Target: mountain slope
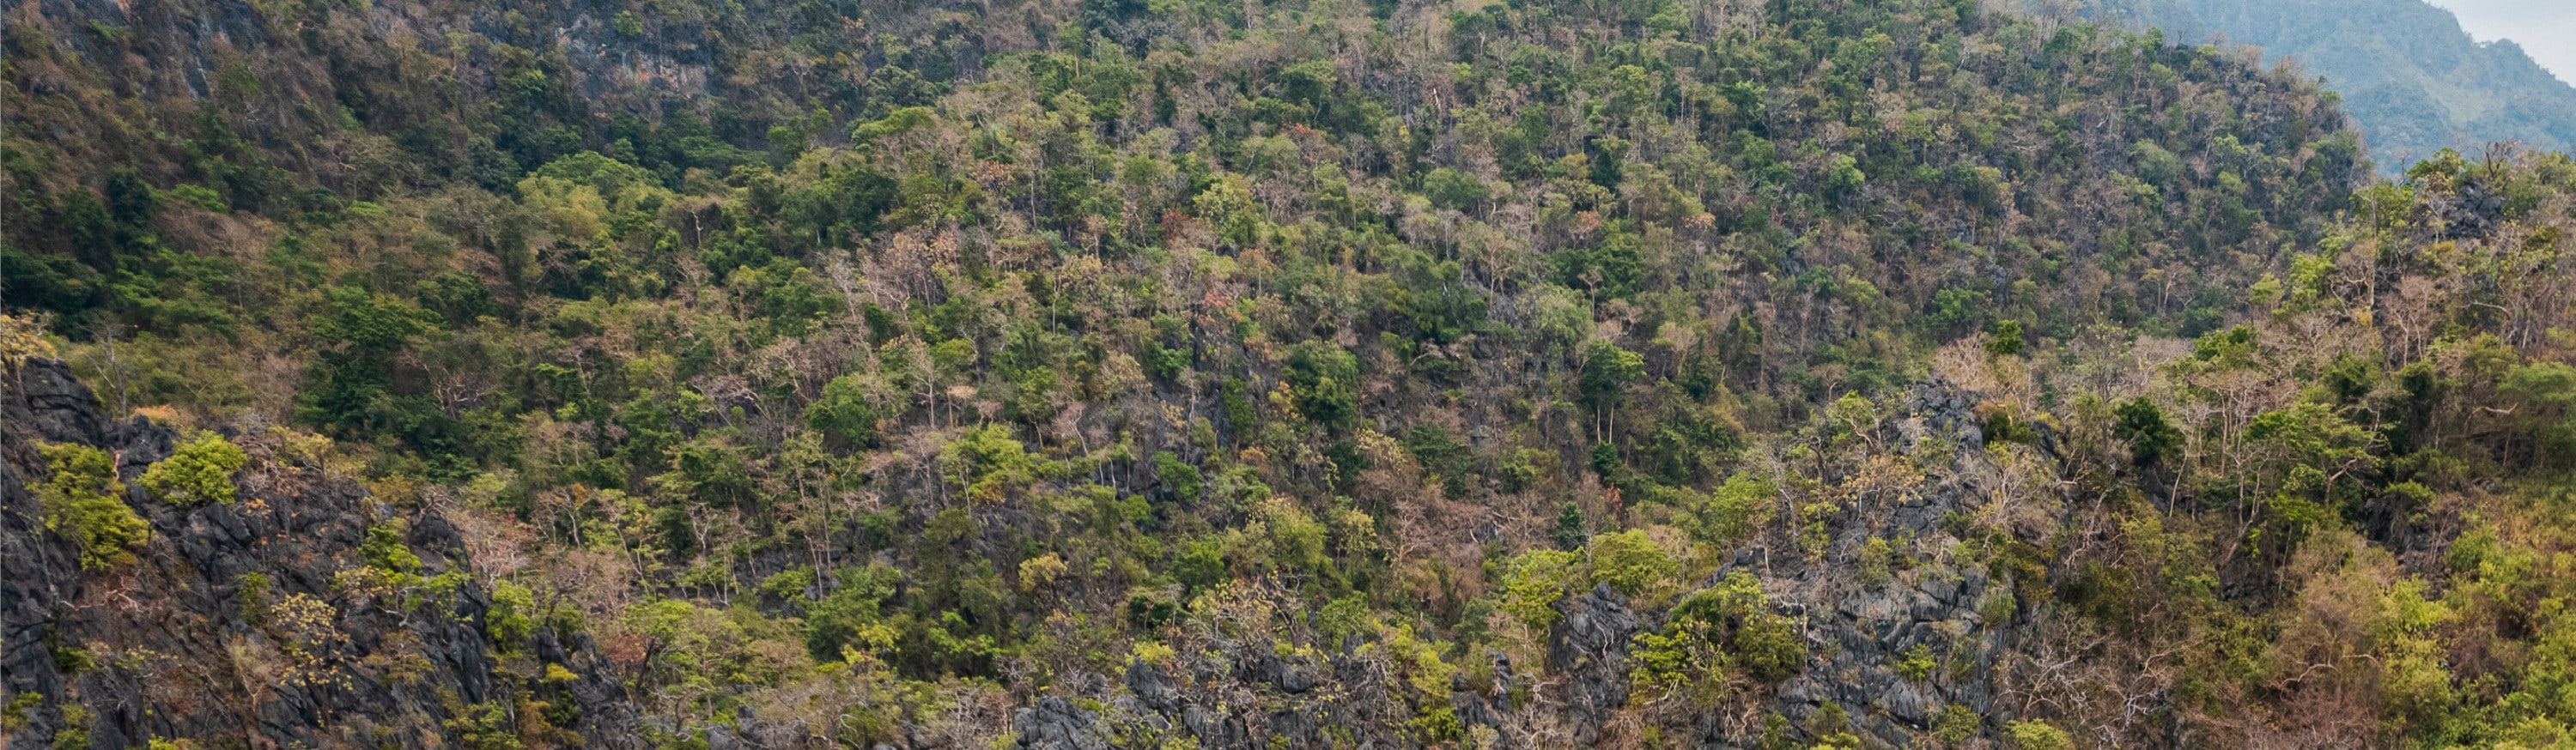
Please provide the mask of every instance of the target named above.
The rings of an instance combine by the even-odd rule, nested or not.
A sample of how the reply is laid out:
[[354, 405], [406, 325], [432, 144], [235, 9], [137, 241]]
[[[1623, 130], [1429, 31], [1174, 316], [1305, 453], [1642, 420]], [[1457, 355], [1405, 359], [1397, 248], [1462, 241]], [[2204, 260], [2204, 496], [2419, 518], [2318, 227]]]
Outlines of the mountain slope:
[[[2221, 53], [1947, 0], [1429, 4], [1314, 2], [256, 3], [141, 0], [13, 5], [5, 73], [0, 353], [13, 372], [70, 373], [123, 428], [12, 436], [5, 550], [30, 550], [48, 585], [9, 593], [10, 664], [34, 664], [48, 631], [101, 642], [141, 636], [86, 603], [130, 580], [172, 581], [124, 611], [275, 642], [226, 559], [255, 561], [313, 632], [352, 633], [344, 689], [214, 691], [216, 707], [127, 692], [162, 662], [78, 658], [7, 673], [9, 742], [382, 745], [356, 718], [423, 746], [877, 747], [1975, 747], [2545, 744], [2565, 727], [2562, 538], [2548, 511], [2572, 463], [2575, 169], [2559, 154], [2424, 161], [2402, 182], [2369, 182], [2358, 133], [2314, 83]], [[256, 502], [304, 525], [282, 560], [182, 548]], [[188, 629], [171, 663], [253, 687], [273, 672]], [[459, 654], [425, 673], [401, 654]]]
[[2512, 42], [2476, 43], [2448, 12], [2416, 0], [2101, 0], [2086, 7], [2093, 17], [2162, 29], [2170, 39], [2187, 43], [2213, 39], [2258, 47], [2271, 59], [2295, 59], [2308, 74], [2323, 76], [2368, 134], [2373, 157], [2387, 170], [2399, 170], [2444, 148], [2479, 154], [2489, 143], [2514, 141], [2533, 149], [2564, 151], [2576, 146], [2576, 87], [2549, 74]]

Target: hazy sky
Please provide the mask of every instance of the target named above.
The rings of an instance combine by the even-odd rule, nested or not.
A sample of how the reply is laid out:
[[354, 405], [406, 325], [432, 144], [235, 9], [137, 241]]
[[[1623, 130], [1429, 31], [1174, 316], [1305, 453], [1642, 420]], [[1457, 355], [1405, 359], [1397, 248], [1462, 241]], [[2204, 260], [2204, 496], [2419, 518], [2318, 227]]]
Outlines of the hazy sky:
[[2561, 79], [2576, 82], [2576, 0], [2428, 0], [2432, 4], [2453, 11], [2465, 29], [2478, 40], [2511, 39], [2524, 48], [2531, 57]]

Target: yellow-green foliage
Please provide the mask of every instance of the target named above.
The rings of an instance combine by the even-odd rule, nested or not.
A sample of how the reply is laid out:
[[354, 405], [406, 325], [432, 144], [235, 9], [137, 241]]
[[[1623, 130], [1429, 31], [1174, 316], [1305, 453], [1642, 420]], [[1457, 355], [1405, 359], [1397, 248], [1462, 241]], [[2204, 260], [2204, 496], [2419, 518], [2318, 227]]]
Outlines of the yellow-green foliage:
[[150, 466], [139, 480], [143, 487], [157, 499], [180, 505], [197, 505], [209, 502], [229, 504], [236, 501], [238, 492], [232, 476], [246, 465], [247, 457], [243, 450], [221, 436], [210, 432], [201, 432], [177, 446], [172, 456]]
[[1919, 682], [1927, 679], [1939, 664], [1927, 645], [1918, 643], [1906, 652], [1896, 666], [1899, 673], [1908, 680]]
[[1745, 538], [1768, 522], [1777, 503], [1778, 490], [1768, 482], [1749, 473], [1739, 473], [1728, 478], [1726, 482], [1708, 493], [1708, 502], [1697, 512], [1698, 532], [1702, 538], [1721, 543], [1731, 543]]
[[126, 487], [116, 478], [114, 457], [102, 450], [75, 444], [46, 445], [42, 449], [53, 475], [36, 489], [44, 511], [46, 528], [71, 539], [78, 545], [80, 563], [85, 569], [102, 570], [135, 560], [130, 548], [140, 545], [149, 535], [149, 525], [122, 500]]
[[516, 750], [523, 746], [516, 732], [506, 706], [499, 701], [477, 705], [455, 717], [445, 721], [444, 726], [459, 737], [464, 747], [480, 750]]
[[2425, 582], [2412, 577], [2399, 581], [2380, 597], [2378, 621], [2372, 624], [2371, 635], [2382, 655], [2381, 692], [2390, 712], [2401, 722], [2412, 724], [2437, 719], [2451, 708], [2454, 696], [2452, 676], [2443, 663], [2444, 649], [2436, 634], [2437, 629], [2456, 618], [2451, 609], [2440, 602], [2427, 600]]
[[979, 503], [1000, 502], [1008, 498], [1013, 491], [1039, 479], [1058, 465], [1029, 454], [1022, 443], [1012, 437], [1008, 429], [996, 425], [968, 430], [940, 451], [940, 463], [944, 476], [964, 490], [967, 497]]
[[29, 359], [54, 357], [56, 353], [52, 343], [43, 338], [40, 328], [33, 319], [24, 316], [0, 315], [0, 371], [15, 371]]
[[2043, 720], [2020, 720], [2007, 724], [2006, 732], [2013, 747], [2019, 750], [2071, 750], [2074, 746], [2073, 740], [2066, 732]]
[[1642, 688], [1680, 692], [1699, 686], [1714, 684], [1723, 674], [1723, 656], [1716, 651], [1716, 646], [1693, 629], [1686, 627], [1669, 627], [1636, 634], [1630, 654], [1635, 663], [1630, 676]]
[[1266, 532], [1263, 540], [1269, 560], [1275, 565], [1293, 570], [1311, 572], [1320, 570], [1329, 562], [1325, 547], [1327, 528], [1289, 499], [1275, 496], [1261, 502], [1258, 508], [1261, 530]]
[[1757, 578], [1740, 571], [1731, 573], [1711, 588], [1693, 592], [1674, 605], [1664, 627], [1636, 635], [1630, 652], [1635, 664], [1630, 677], [1643, 688], [1686, 694], [1704, 705], [1717, 698], [1723, 677], [1733, 668], [1758, 681], [1769, 682], [1784, 678], [1806, 657], [1795, 621], [1769, 611], [1768, 596]]
[[1973, 709], [1961, 704], [1951, 704], [1943, 711], [1933, 730], [1934, 736], [1943, 742], [1955, 744], [1964, 742], [1975, 736], [1981, 724], [1981, 719]]
[[22, 729], [29, 723], [29, 712], [41, 705], [43, 701], [43, 695], [32, 691], [22, 691], [14, 696], [4, 708], [0, 708], [0, 730], [11, 731]]
[[85, 705], [74, 702], [66, 702], [60, 707], [61, 723], [52, 739], [54, 750], [77, 750], [89, 746], [90, 732], [95, 717]]
[[1633, 529], [1628, 531], [1605, 533], [1594, 536], [1589, 546], [1594, 579], [1632, 596], [1646, 593], [1666, 583], [1677, 571], [1677, 564], [1643, 530]]
[[1560, 614], [1551, 606], [1571, 588], [1578, 588], [1585, 583], [1585, 575], [1580, 563], [1582, 559], [1573, 553], [1546, 549], [1535, 549], [1514, 557], [1505, 570], [1500, 608], [1535, 629], [1543, 631], [1552, 625]]
[[395, 574], [410, 574], [418, 570], [423, 564], [418, 555], [410, 550], [404, 541], [408, 526], [403, 520], [397, 518], [386, 520], [370, 527], [360, 549], [361, 556], [372, 566]]
[[532, 589], [507, 581], [496, 583], [491, 594], [492, 605], [486, 615], [486, 630], [492, 641], [506, 652], [513, 652], [524, 643], [535, 630], [536, 622], [533, 615], [538, 609]]

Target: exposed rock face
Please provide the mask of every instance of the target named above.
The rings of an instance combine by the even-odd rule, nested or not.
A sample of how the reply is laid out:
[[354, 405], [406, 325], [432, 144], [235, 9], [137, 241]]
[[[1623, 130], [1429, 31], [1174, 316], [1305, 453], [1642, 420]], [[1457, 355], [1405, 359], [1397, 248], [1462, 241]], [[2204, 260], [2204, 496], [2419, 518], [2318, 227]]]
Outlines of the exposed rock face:
[[[1489, 651], [1486, 655], [1492, 662], [1493, 685], [1490, 691], [1477, 691], [1463, 675], [1452, 675], [1451, 706], [1462, 727], [1490, 727], [1498, 729], [1504, 725], [1503, 715], [1515, 708], [1510, 697], [1514, 688], [1520, 685], [1507, 656], [1497, 651]], [[1515, 747], [1508, 735], [1496, 732], [1494, 739], [1498, 748]]]
[[1630, 641], [1644, 627], [1629, 609], [1624, 598], [1603, 583], [1585, 594], [1560, 600], [1556, 606], [1563, 615], [1549, 633], [1550, 672], [1564, 676], [1567, 715], [1577, 743], [1589, 746], [1598, 740], [1602, 720], [1627, 702], [1629, 682], [1627, 666]]
[[1110, 733], [1105, 722], [1099, 714], [1079, 707], [1061, 696], [1048, 696], [1038, 700], [1032, 707], [1019, 710], [1014, 719], [1014, 728], [1019, 736], [1019, 747], [1029, 750], [1110, 750]]
[[[87, 393], [60, 368], [37, 363], [0, 381], [7, 398], [0, 398], [0, 419], [9, 425], [0, 435], [0, 493], [0, 569], [8, 572], [0, 577], [0, 684], [11, 696], [30, 691], [49, 696], [63, 695], [66, 681], [49, 646], [57, 638], [51, 623], [65, 613], [78, 589], [78, 568], [72, 547], [56, 540], [45, 530], [37, 498], [26, 488], [32, 477], [19, 467], [39, 465], [40, 459], [21, 431], [46, 440], [102, 442], [106, 427], [82, 397]], [[8, 739], [10, 744], [35, 745], [53, 736], [49, 715]]]
[[1155, 712], [1167, 714], [1178, 711], [1182, 704], [1179, 690], [1171, 676], [1159, 667], [1138, 660], [1130, 662], [1123, 681], [1142, 708]]
[[[259, 461], [239, 478], [239, 502], [183, 507], [151, 499], [134, 480], [151, 464], [170, 455], [177, 434], [140, 418], [120, 423], [100, 417], [93, 396], [58, 362], [38, 361], [0, 381], [0, 571], [0, 690], [40, 697], [25, 726], [5, 737], [9, 747], [60, 742], [95, 748], [135, 748], [154, 738], [245, 737], [253, 746], [418, 746], [456, 737], [459, 716], [498, 706], [505, 714], [524, 709], [502, 690], [505, 682], [524, 682], [504, 670], [505, 650], [487, 640], [488, 595], [466, 575], [446, 596], [360, 597], [334, 578], [365, 563], [359, 551], [371, 527], [397, 515], [353, 480], [321, 471]], [[107, 570], [81, 570], [71, 541], [44, 528], [44, 511], [30, 486], [49, 474], [37, 441], [84, 444], [113, 452], [131, 505], [152, 527], [137, 561]], [[635, 732], [622, 687], [586, 639], [565, 640], [542, 626], [506, 654], [528, 664], [561, 666], [575, 677], [524, 688], [574, 708], [565, 726], [593, 746], [626, 747]], [[465, 564], [464, 545], [444, 518], [425, 511], [408, 514], [405, 547], [421, 558], [425, 578]]]
[[[1785, 714], [1803, 718], [1830, 701], [1845, 707], [1857, 728], [1891, 744], [1906, 744], [1918, 732], [1932, 727], [1950, 704], [1964, 705], [1982, 715], [1991, 709], [1992, 686], [1986, 678], [2001, 644], [1999, 635], [1986, 629], [1975, 605], [1987, 585], [1982, 571], [1931, 570], [1911, 581], [1849, 596], [1809, 625], [1832, 641], [1831, 656], [1782, 684], [1780, 696]], [[1930, 659], [1915, 665], [1928, 669], [1919, 675], [1904, 674], [1907, 660]]]
[[[1399, 746], [1389, 738], [1373, 736], [1373, 709], [1392, 699], [1371, 687], [1380, 674], [1349, 652], [1328, 659], [1278, 655], [1266, 646], [1255, 649], [1248, 644], [1226, 643], [1216, 649], [1234, 656], [1187, 659], [1179, 675], [1167, 667], [1139, 660], [1129, 663], [1122, 680], [1127, 691], [1113, 702], [1116, 723], [1135, 727], [1119, 734], [1133, 745], [1154, 746], [1137, 738], [1165, 737], [1188, 738], [1200, 747], [1254, 750], [1284, 745], [1294, 747], [1331, 746], [1356, 740], [1382, 747]], [[1061, 717], [1051, 719], [1043, 707], [1020, 713], [1020, 720], [1041, 728], [1073, 726]], [[1033, 740], [1023, 728], [1022, 747], [1056, 747], [1035, 742], [1056, 742], [1057, 733]]]

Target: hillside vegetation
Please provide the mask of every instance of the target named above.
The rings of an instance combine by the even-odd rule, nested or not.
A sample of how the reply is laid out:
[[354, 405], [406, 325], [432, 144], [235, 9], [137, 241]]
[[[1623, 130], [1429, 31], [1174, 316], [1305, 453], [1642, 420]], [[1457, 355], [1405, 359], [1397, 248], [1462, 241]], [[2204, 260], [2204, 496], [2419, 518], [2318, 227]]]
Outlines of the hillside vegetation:
[[22, 2], [7, 10], [0, 320], [0, 563], [7, 563], [0, 739], [59, 747], [1611, 747], [2544, 746], [2574, 741], [2576, 538], [2576, 161], [2545, 151], [2437, 152], [2380, 181], [2352, 123], [2314, 81], [2231, 52], [1948, 0], [916, 3], [831, 0], [569, 4]]

